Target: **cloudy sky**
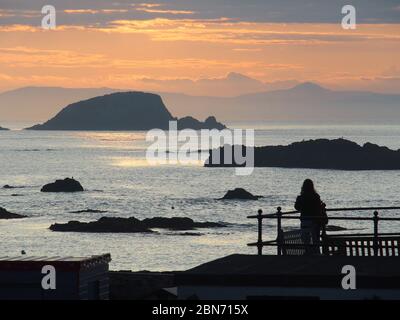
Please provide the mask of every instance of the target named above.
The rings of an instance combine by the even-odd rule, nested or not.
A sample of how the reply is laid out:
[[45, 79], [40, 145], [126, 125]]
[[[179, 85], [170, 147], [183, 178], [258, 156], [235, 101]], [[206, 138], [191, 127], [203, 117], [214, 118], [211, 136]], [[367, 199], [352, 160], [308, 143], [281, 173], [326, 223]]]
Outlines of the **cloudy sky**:
[[[0, 0], [0, 91], [24, 86], [107, 87], [129, 89], [182, 92], [201, 95], [230, 95], [292, 86], [298, 82], [313, 81], [334, 89], [355, 90], [371, 90], [381, 92], [400, 92], [400, 0], [345, 1], [325, 0], [162, 0], [157, 1], [97, 0]], [[342, 8], [346, 4], [352, 4], [357, 10], [357, 30], [346, 30], [341, 28]], [[45, 5], [52, 5], [57, 9], [57, 30], [43, 30], [41, 8]]]

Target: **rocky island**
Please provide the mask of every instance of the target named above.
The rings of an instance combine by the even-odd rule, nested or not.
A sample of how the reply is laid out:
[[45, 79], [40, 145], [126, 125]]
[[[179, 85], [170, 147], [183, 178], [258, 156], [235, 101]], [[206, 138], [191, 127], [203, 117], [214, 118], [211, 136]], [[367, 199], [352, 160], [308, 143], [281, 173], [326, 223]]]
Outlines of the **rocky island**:
[[42, 187], [41, 192], [80, 192], [85, 191], [80, 183], [80, 182], [72, 178], [66, 178], [63, 180], [57, 180], [53, 183], [51, 183], [47, 184]]
[[148, 218], [141, 220], [134, 217], [125, 218], [115, 217], [103, 217], [96, 221], [88, 222], [70, 221], [64, 224], [54, 224], [49, 227], [50, 230], [64, 232], [85, 232], [108, 233], [140, 233], [155, 232], [150, 229], [165, 229], [178, 231], [189, 230], [194, 230], [198, 228], [215, 228], [226, 227], [223, 224], [211, 222], [196, 222], [189, 218], [181, 217], [176, 217], [168, 218], [162, 217]]
[[262, 196], [256, 195], [254, 195], [246, 190], [242, 188], [236, 188], [232, 190], [228, 190], [228, 192], [220, 199], [218, 200], [257, 200], [260, 198], [262, 198]]
[[7, 131], [10, 129], [4, 128], [0, 126], [0, 131]]
[[26, 216], [9, 212], [5, 209], [1, 207], [0, 208], [0, 220], [17, 219], [25, 218]]
[[[392, 150], [386, 147], [380, 146], [370, 143], [366, 143], [362, 146], [354, 142], [341, 138], [332, 140], [324, 139], [320, 139], [296, 142], [286, 146], [272, 146], [254, 147], [254, 167], [261, 167], [305, 168], [315, 169], [357, 170], [400, 170], [400, 150]], [[220, 163], [213, 163], [213, 153], [211, 150], [208, 159], [205, 164], [206, 167], [240, 167], [234, 160], [231, 164], [224, 164], [224, 148], [231, 148], [231, 146], [225, 146], [218, 149], [220, 156]], [[242, 154], [252, 151], [248, 148], [242, 146]]]
[[214, 117], [209, 117], [203, 122], [197, 120], [191, 117], [186, 117], [179, 119], [173, 117], [164, 104], [160, 96], [155, 94], [140, 92], [119, 92], [93, 98], [71, 104], [64, 108], [53, 118], [42, 124], [34, 125], [26, 130], [77, 130], [88, 131], [92, 130], [103, 131], [133, 131], [148, 130], [156, 128], [166, 130], [169, 128], [169, 121], [178, 121], [178, 129], [224, 129], [225, 126], [217, 122]]

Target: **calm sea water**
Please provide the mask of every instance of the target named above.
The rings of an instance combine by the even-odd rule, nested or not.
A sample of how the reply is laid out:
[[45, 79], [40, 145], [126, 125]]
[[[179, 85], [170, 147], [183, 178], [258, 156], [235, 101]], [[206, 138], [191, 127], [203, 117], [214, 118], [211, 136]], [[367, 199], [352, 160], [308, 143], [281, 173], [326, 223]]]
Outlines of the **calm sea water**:
[[[294, 200], [304, 179], [309, 177], [315, 180], [317, 188], [328, 207], [361, 206], [400, 206], [400, 171], [345, 171], [269, 168], [257, 168], [251, 176], [236, 176], [231, 168], [205, 168], [198, 164], [149, 166], [143, 155], [147, 145], [144, 132], [45, 132], [12, 131], [0, 133], [0, 183], [23, 187], [10, 190], [0, 189], [0, 205], [13, 212], [28, 215], [28, 219], [0, 221], [0, 256], [16, 256], [24, 249], [28, 255], [45, 256], [63, 255], [82, 256], [106, 253], [112, 253], [111, 268], [115, 270], [183, 270], [222, 256], [234, 253], [255, 253], [255, 249], [246, 247], [246, 243], [256, 241], [256, 222], [245, 218], [261, 208], [266, 212], [274, 212], [277, 206], [281, 206], [286, 210], [292, 210]], [[102, 216], [134, 217], [141, 218], [159, 216], [167, 217], [176, 216], [190, 217], [198, 221], [212, 221], [229, 223], [228, 228], [199, 230], [200, 236], [187, 236], [180, 233], [162, 230], [157, 234], [96, 234], [51, 232], [48, 228], [52, 223], [73, 220], [89, 221], [98, 219]], [[371, 142], [397, 149], [400, 148], [400, 126], [326, 126], [262, 125], [256, 132], [256, 145], [284, 144], [305, 139], [322, 137], [331, 138], [344, 137], [359, 143]], [[77, 194], [46, 194], [40, 192], [41, 186], [56, 179], [72, 176], [79, 180], [87, 191]], [[215, 200], [225, 195], [226, 190], [241, 186], [255, 194], [265, 196], [261, 200], [248, 202]], [[275, 238], [274, 221], [265, 221], [265, 237]], [[100, 214], [87, 213], [77, 214], [69, 212], [88, 208], [108, 211]], [[364, 223], [346, 223], [345, 227], [368, 230], [371, 225]], [[398, 230], [399, 225], [382, 223], [382, 231]], [[382, 212], [388, 216], [396, 214]], [[293, 221], [285, 225], [296, 225]]]

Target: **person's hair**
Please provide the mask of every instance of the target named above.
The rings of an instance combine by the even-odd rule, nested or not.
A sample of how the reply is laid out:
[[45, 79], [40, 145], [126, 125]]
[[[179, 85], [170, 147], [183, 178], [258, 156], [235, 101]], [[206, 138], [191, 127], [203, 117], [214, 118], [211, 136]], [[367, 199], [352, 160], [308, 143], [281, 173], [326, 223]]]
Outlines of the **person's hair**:
[[307, 179], [305, 180], [304, 181], [301, 190], [301, 194], [304, 195], [306, 195], [317, 194], [316, 190], [315, 190], [313, 181], [311, 179]]

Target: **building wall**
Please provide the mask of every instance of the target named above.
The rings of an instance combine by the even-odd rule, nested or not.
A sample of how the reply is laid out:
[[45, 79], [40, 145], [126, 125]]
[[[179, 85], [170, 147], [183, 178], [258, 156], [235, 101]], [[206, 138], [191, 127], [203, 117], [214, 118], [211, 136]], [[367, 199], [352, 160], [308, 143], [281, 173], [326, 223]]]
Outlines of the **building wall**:
[[373, 299], [400, 300], [400, 290], [388, 289], [368, 289], [346, 290], [335, 288], [296, 288], [274, 287], [241, 287], [203, 286], [178, 286], [178, 299], [188, 299], [196, 297], [200, 299], [219, 300], [245, 300], [249, 298], [261, 298], [265, 299], [269, 298], [273, 299], [280, 298], [305, 298], [327, 300], [360, 300]]

